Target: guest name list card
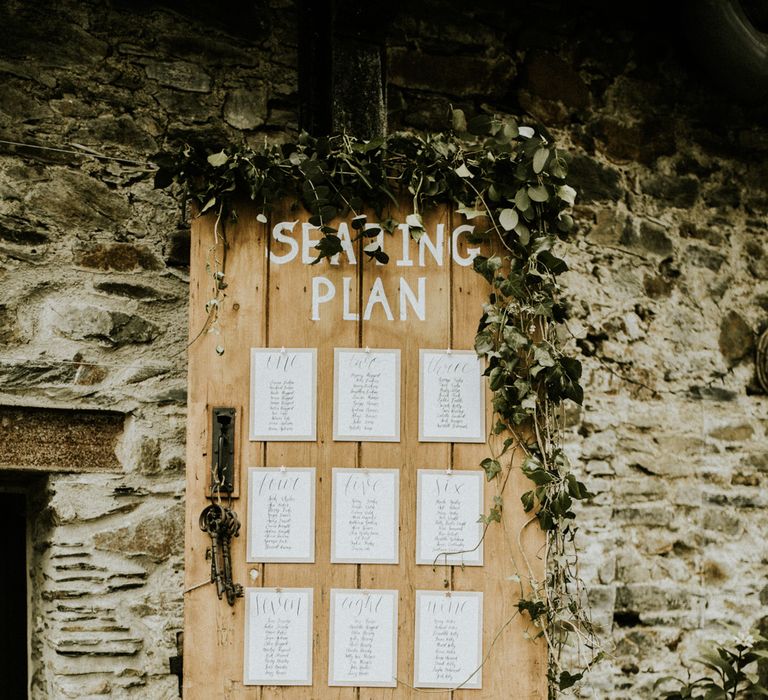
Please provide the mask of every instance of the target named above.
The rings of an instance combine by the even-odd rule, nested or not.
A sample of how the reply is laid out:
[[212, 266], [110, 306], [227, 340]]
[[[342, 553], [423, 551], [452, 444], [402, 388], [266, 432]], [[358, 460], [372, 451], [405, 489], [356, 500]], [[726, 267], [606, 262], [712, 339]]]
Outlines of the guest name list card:
[[419, 440], [427, 442], [460, 442], [465, 443], [486, 442], [484, 387], [481, 363], [474, 351], [444, 350], [432, 350], [420, 349]]
[[483, 546], [482, 542], [483, 526], [478, 520], [484, 509], [484, 472], [477, 470], [446, 471], [419, 469], [417, 479], [417, 515], [416, 560], [417, 564], [456, 564], [479, 566], [483, 564]]
[[331, 601], [329, 655], [329, 686], [396, 687], [398, 590], [377, 590], [363, 591], [352, 589], [331, 589]]
[[250, 468], [249, 473], [249, 517], [247, 562], [314, 562], [315, 518], [315, 468]]
[[333, 468], [331, 558], [332, 563], [371, 563], [398, 564], [399, 522], [399, 469], [355, 469]]
[[246, 611], [244, 685], [312, 685], [312, 604], [313, 592], [311, 588], [303, 589], [248, 588], [245, 595]]
[[452, 688], [457, 687], [477, 689], [482, 687], [482, 618], [483, 592], [453, 592], [449, 594], [443, 591], [422, 591], [416, 590], [416, 613], [414, 686], [424, 688]]
[[273, 349], [251, 348], [250, 422], [250, 441], [314, 441], [316, 437], [316, 349]]
[[334, 368], [334, 439], [338, 441], [400, 441], [400, 350], [363, 350], [336, 348]]

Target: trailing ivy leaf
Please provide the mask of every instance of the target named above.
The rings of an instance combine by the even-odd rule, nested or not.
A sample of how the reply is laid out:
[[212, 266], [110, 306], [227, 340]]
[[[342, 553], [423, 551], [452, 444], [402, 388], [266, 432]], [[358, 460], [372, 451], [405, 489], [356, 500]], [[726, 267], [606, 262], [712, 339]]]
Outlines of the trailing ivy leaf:
[[501, 467], [500, 463], [496, 460], [489, 458], [485, 458], [480, 464], [481, 468], [486, 472], [487, 481], [491, 481], [495, 476], [501, 472]]
[[572, 206], [575, 204], [576, 190], [568, 185], [563, 185], [558, 188], [557, 193], [558, 197], [563, 201]]
[[381, 250], [377, 250], [374, 254], [376, 261], [382, 264], [387, 264], [389, 260], [388, 254]]
[[354, 217], [351, 221], [352, 228], [356, 230], [363, 230], [367, 221], [367, 215], [359, 215]]
[[521, 502], [523, 506], [525, 512], [530, 512], [534, 508], [536, 500], [535, 497], [534, 492], [535, 491], [531, 490], [526, 492], [521, 495]]
[[583, 673], [570, 674], [568, 671], [563, 670], [560, 674], [558, 681], [558, 687], [561, 691], [570, 688], [583, 678]]
[[526, 138], [531, 138], [534, 136], [535, 132], [533, 128], [528, 126], [519, 126], [519, 136]]
[[569, 474], [566, 476], [566, 480], [568, 487], [568, 492], [574, 499], [581, 500], [592, 497], [595, 495], [589, 492], [585, 485], [581, 482], [577, 480], [573, 474]]
[[212, 154], [207, 157], [207, 161], [211, 166], [216, 167], [220, 167], [224, 165], [229, 159], [226, 153], [222, 150], [221, 152]]
[[536, 362], [543, 367], [552, 367], [555, 365], [555, 361], [546, 346], [542, 345], [537, 345], [534, 351], [534, 358]]
[[464, 178], [472, 178], [474, 177], [470, 170], [467, 168], [466, 164], [462, 164], [454, 171], [459, 177]]
[[565, 261], [553, 255], [549, 250], [545, 250], [538, 255], [538, 259], [552, 274], [557, 275], [561, 274], [567, 271], [568, 267]]
[[204, 213], [210, 209], [215, 205], [217, 201], [217, 197], [211, 197], [204, 206], [203, 206], [200, 211], [200, 215]]
[[481, 332], [476, 337], [474, 347], [478, 355], [484, 355], [492, 351], [495, 345], [491, 333], [487, 332]]
[[174, 172], [171, 168], [166, 169], [161, 167], [155, 172], [153, 186], [154, 189], [163, 189], [171, 185], [174, 180]]

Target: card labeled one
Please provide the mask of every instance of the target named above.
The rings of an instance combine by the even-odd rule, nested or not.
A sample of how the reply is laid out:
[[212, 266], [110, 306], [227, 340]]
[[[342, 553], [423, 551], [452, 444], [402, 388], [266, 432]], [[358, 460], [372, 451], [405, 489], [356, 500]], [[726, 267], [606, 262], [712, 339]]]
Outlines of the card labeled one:
[[453, 564], [479, 566], [483, 565], [483, 523], [478, 521], [484, 510], [484, 491], [485, 473], [479, 470], [455, 470], [419, 469], [417, 475], [417, 513], [416, 564]]
[[250, 468], [249, 473], [248, 512], [248, 539], [247, 562], [314, 562], [315, 526], [315, 468]]
[[250, 441], [314, 441], [316, 437], [316, 395], [317, 357], [315, 348], [283, 348], [277, 349], [251, 348], [250, 406]]
[[366, 350], [336, 348], [334, 352], [334, 441], [400, 441], [400, 350], [364, 349]]
[[245, 619], [244, 668], [244, 685], [259, 685], [295, 686], [312, 685], [312, 664], [313, 590], [309, 588], [247, 588], [245, 595], [246, 614]]
[[482, 687], [482, 658], [483, 592], [464, 592], [424, 591], [416, 590], [416, 605], [414, 686], [420, 688], [455, 688], [478, 689]]
[[398, 590], [380, 590], [332, 589], [330, 601], [329, 686], [384, 687], [396, 687]]
[[397, 564], [399, 556], [399, 469], [355, 469], [333, 468], [331, 543], [331, 563], [366, 563]]
[[420, 349], [419, 383], [419, 440], [426, 442], [445, 442], [478, 443], [486, 441], [485, 426], [485, 384], [480, 360], [474, 351], [446, 350], [432, 350]]

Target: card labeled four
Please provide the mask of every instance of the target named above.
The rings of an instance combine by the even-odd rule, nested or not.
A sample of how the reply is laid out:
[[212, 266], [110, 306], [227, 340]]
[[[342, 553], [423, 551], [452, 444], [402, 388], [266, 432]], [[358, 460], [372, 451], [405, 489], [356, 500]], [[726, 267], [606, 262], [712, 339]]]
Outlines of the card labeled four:
[[245, 594], [244, 685], [312, 686], [312, 664], [313, 590], [309, 588], [247, 588]]
[[417, 473], [417, 509], [416, 564], [450, 564], [478, 566], [483, 565], [483, 523], [478, 521], [484, 510], [484, 493], [485, 473], [480, 470], [455, 470], [419, 469]]
[[485, 422], [485, 383], [482, 376], [482, 365], [475, 351], [419, 349], [419, 441], [426, 442], [482, 443], [486, 441]]
[[334, 468], [332, 490], [331, 563], [397, 564], [399, 559], [399, 469], [356, 469]]
[[332, 589], [330, 601], [329, 686], [382, 687], [396, 687], [398, 596], [398, 590], [387, 590]]
[[416, 612], [414, 657], [414, 686], [418, 688], [453, 688], [478, 689], [482, 687], [483, 592], [453, 592], [416, 590]]
[[248, 510], [248, 535], [247, 562], [281, 562], [312, 563], [315, 559], [315, 468], [249, 468]]
[[400, 349], [353, 349], [335, 348], [334, 353], [334, 404], [333, 423], [334, 441], [400, 441]]
[[315, 348], [251, 348], [250, 404], [250, 441], [316, 441], [317, 353]]

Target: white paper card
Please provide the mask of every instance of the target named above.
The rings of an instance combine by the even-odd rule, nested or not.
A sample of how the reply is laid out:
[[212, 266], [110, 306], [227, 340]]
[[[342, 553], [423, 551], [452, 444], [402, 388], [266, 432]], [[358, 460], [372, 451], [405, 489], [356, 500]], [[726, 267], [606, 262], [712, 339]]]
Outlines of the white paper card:
[[485, 473], [479, 470], [468, 470], [452, 471], [419, 469], [417, 475], [417, 517], [416, 564], [455, 564], [479, 566], [483, 565], [483, 523], [477, 521], [484, 511], [484, 491]]
[[245, 598], [246, 609], [244, 685], [312, 685], [312, 617], [313, 588], [247, 588]]
[[314, 441], [316, 437], [316, 348], [285, 348], [279, 349], [251, 348], [250, 424], [250, 441]]
[[485, 384], [480, 360], [474, 351], [454, 351], [420, 349], [419, 440], [429, 442], [485, 442]]
[[329, 686], [396, 687], [398, 590], [375, 590], [363, 591], [352, 589], [331, 589], [331, 599], [329, 653]]
[[315, 468], [250, 468], [249, 472], [248, 513], [248, 541], [247, 562], [314, 562], [315, 520]]
[[334, 354], [334, 441], [400, 441], [400, 350], [364, 350], [336, 348]]
[[399, 522], [399, 469], [355, 469], [333, 468], [332, 504], [331, 563], [371, 563], [398, 564]]
[[449, 596], [443, 591], [420, 591], [416, 590], [416, 610], [414, 686], [424, 688], [461, 688], [478, 689], [482, 687], [482, 636], [483, 592], [452, 592]]

